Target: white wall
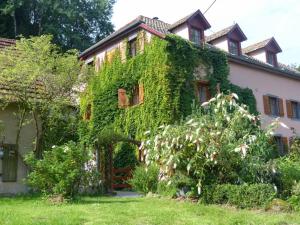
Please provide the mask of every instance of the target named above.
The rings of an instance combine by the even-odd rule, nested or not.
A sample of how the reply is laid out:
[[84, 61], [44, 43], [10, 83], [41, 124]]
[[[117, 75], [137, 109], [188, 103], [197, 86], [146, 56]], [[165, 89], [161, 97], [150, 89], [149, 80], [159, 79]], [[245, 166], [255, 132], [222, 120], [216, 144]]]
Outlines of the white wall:
[[189, 32], [188, 27], [185, 23], [184, 25], [182, 25], [173, 30], [173, 33], [187, 40], [189, 40]]
[[227, 38], [223, 38], [223, 39], [218, 40], [212, 44], [214, 45], [214, 46], [219, 48], [227, 52], [229, 52], [228, 46], [228, 42]]
[[263, 50], [259, 50], [261, 51], [258, 51], [250, 55], [253, 57], [256, 59], [257, 59], [263, 62], [266, 62], [266, 52]]
[[[17, 182], [2, 182], [2, 179], [0, 179], [0, 194], [14, 194], [27, 191], [27, 188], [23, 181], [27, 174], [27, 169], [22, 159], [27, 153], [33, 150], [33, 143], [35, 136], [35, 128], [32, 122], [23, 127], [21, 131], [19, 145], [20, 143], [19, 152], [18, 163], [17, 178]], [[17, 120], [14, 114], [16, 111], [16, 106], [10, 105], [4, 110], [0, 110], [0, 119], [4, 125], [4, 132], [1, 136], [1, 142], [4, 136], [4, 143], [9, 144], [15, 144], [17, 127]], [[1, 164], [2, 167], [2, 161]]]

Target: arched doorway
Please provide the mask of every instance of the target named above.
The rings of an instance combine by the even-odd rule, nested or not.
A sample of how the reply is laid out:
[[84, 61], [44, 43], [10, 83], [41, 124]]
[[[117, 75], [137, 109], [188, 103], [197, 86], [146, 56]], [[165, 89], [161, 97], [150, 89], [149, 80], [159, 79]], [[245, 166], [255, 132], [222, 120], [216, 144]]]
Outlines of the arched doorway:
[[[115, 168], [113, 164], [113, 158], [115, 146], [119, 143], [123, 142], [124, 143], [128, 143], [134, 145], [138, 148], [142, 142], [126, 137], [125, 137], [116, 133], [111, 133], [108, 135], [100, 135], [96, 143], [97, 167], [101, 174], [101, 178], [103, 182], [104, 190], [108, 193], [112, 193], [115, 188], [129, 188], [130, 186], [126, 182], [130, 177], [131, 172], [133, 168], [128, 167], [122, 168]], [[138, 161], [141, 162], [141, 152], [139, 149], [138, 154]], [[117, 182], [121, 180], [121, 183]]]

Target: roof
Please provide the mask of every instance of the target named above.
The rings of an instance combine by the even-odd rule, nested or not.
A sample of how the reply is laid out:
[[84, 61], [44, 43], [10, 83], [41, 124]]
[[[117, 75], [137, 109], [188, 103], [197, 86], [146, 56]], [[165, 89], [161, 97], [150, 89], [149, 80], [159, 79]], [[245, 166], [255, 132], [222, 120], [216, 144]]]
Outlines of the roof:
[[84, 51], [80, 54], [80, 57], [82, 57], [93, 50], [94, 49], [115, 38], [125, 32], [129, 29], [137, 26], [141, 24], [145, 24], [146, 25], [150, 28], [156, 31], [162, 35], [166, 35], [166, 34], [170, 33], [169, 30], [170, 24], [164, 22], [158, 19], [153, 19], [140, 15], [129, 23], [119, 29], [110, 35], [93, 45], [89, 48]]
[[276, 47], [278, 51], [277, 50], [277, 54], [278, 52], [282, 52], [281, 48], [280, 47], [276, 41], [274, 37], [267, 39], [263, 41], [256, 43], [247, 47], [243, 49], [243, 53], [246, 54], [250, 53], [255, 51], [266, 47], [270, 44], [274, 44]]
[[13, 39], [0, 38], [0, 49], [3, 48], [10, 46], [15, 45], [16, 41]]
[[[250, 65], [255, 67], [272, 73], [276, 73], [283, 76], [295, 79], [300, 80], [300, 72], [284, 64], [280, 63], [279, 62], [277, 67], [276, 67], [266, 63], [248, 55], [237, 55], [224, 51], [224, 52], [228, 57], [229, 60], [240, 64], [245, 64]], [[207, 47], [212, 50], [216, 50], [216, 49], [220, 50], [219, 48], [210, 44], [206, 44]]]
[[239, 32], [242, 38], [241, 41], [243, 41], [247, 40], [247, 37], [246, 36], [241, 29], [238, 24], [233, 24], [235, 25], [230, 26], [219, 31], [211, 35], [206, 37], [206, 41], [209, 42], [210, 42], [217, 39], [227, 35], [231, 33], [232, 32], [237, 29]]
[[207, 29], [211, 27], [211, 26], [204, 16], [201, 12], [202, 11], [198, 10], [194, 12], [181, 19], [174, 23], [169, 27], [169, 30], [172, 30], [186, 22], [190, 19], [198, 15], [199, 16], [201, 17], [204, 22], [204, 28]]
[[158, 19], [152, 18], [154, 19], [141, 15], [116, 31], [105, 38], [101, 40], [84, 51], [80, 54], [80, 58], [85, 56], [89, 53], [94, 51], [97, 47], [98, 48], [108, 42], [111, 41], [120, 35], [123, 34], [129, 30], [143, 24], [148, 28], [152, 29], [157, 34], [163, 37], [166, 35], [171, 33], [171, 30], [177, 27], [186, 22], [190, 19], [196, 16], [200, 16], [204, 22], [205, 29], [206, 28], [210, 28], [210, 25], [206, 19], [203, 15], [200, 10], [198, 10], [194, 12], [183, 18], [172, 24], [169, 24]]

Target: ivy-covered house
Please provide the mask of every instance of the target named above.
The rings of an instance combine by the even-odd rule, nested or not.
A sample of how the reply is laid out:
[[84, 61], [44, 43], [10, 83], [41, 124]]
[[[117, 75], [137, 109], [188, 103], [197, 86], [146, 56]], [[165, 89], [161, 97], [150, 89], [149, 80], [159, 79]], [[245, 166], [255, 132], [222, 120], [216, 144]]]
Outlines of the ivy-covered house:
[[[166, 23], [155, 17], [151, 19], [141, 15], [104, 39], [84, 51], [80, 56], [86, 64], [94, 66], [97, 74], [90, 82], [83, 94], [81, 106], [85, 121], [82, 127], [82, 134], [90, 141], [96, 140], [99, 133], [109, 130], [124, 134], [131, 138], [138, 140], [142, 138], [145, 131], [158, 127], [163, 124], [173, 123], [192, 112], [192, 104], [200, 104], [208, 100], [218, 92], [236, 92], [239, 96], [242, 103], [247, 104], [252, 112], [262, 114], [262, 126], [266, 126], [274, 117], [278, 117], [290, 127], [300, 131], [300, 125], [297, 120], [300, 115], [300, 96], [300, 74], [278, 62], [276, 54], [282, 51], [274, 38], [243, 49], [241, 43], [248, 38], [237, 24], [207, 37], [206, 32], [211, 26], [199, 10], [174, 23]], [[280, 152], [287, 151], [288, 139], [292, 134], [291, 130], [279, 128], [276, 137]]]

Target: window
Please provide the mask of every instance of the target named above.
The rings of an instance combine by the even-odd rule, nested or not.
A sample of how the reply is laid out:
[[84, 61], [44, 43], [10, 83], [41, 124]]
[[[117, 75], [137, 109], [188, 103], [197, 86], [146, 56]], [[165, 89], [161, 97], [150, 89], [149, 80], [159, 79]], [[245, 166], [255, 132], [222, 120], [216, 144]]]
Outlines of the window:
[[144, 101], [144, 89], [143, 84], [138, 84], [140, 85], [136, 85], [133, 90], [132, 95], [130, 98], [127, 96], [126, 91], [125, 89], [118, 89], [118, 102], [119, 108], [126, 108], [132, 106], [138, 105], [143, 103]]
[[208, 84], [199, 83], [198, 85], [197, 92], [197, 96], [200, 104], [201, 104], [208, 101], [210, 97], [209, 89]]
[[271, 115], [276, 116], [280, 116], [279, 111], [279, 103], [278, 98], [272, 97], [270, 97], [270, 107]]
[[132, 58], [133, 57], [137, 55], [137, 40], [136, 38], [129, 41], [129, 54]]
[[267, 59], [267, 63], [268, 63], [272, 65], [276, 65], [276, 57], [274, 53], [267, 52], [266, 55]]
[[284, 117], [284, 113], [283, 100], [280, 98], [272, 96], [264, 95], [263, 97], [264, 111], [266, 115], [277, 116]]
[[235, 41], [231, 40], [229, 40], [229, 52], [235, 55], [239, 55], [239, 43]]
[[201, 30], [193, 28], [191, 28], [191, 41], [196, 44], [199, 44], [200, 46], [201, 40]]
[[135, 87], [133, 91], [132, 100], [131, 98], [130, 105], [132, 106], [137, 105], [143, 103], [144, 99], [144, 88], [142, 84], [140, 84], [136, 86]]
[[2, 182], [16, 182], [17, 180], [18, 160], [18, 154], [17, 150], [16, 145], [10, 144], [4, 144], [2, 145], [1, 146], [1, 151], [3, 151], [2, 164]]
[[288, 116], [289, 118], [300, 119], [300, 103], [295, 101], [287, 101], [287, 106]]
[[274, 140], [278, 150], [279, 155], [282, 156], [286, 155], [288, 153], [287, 148], [288, 147], [287, 144], [287, 138], [285, 137], [278, 136], [274, 136]]

